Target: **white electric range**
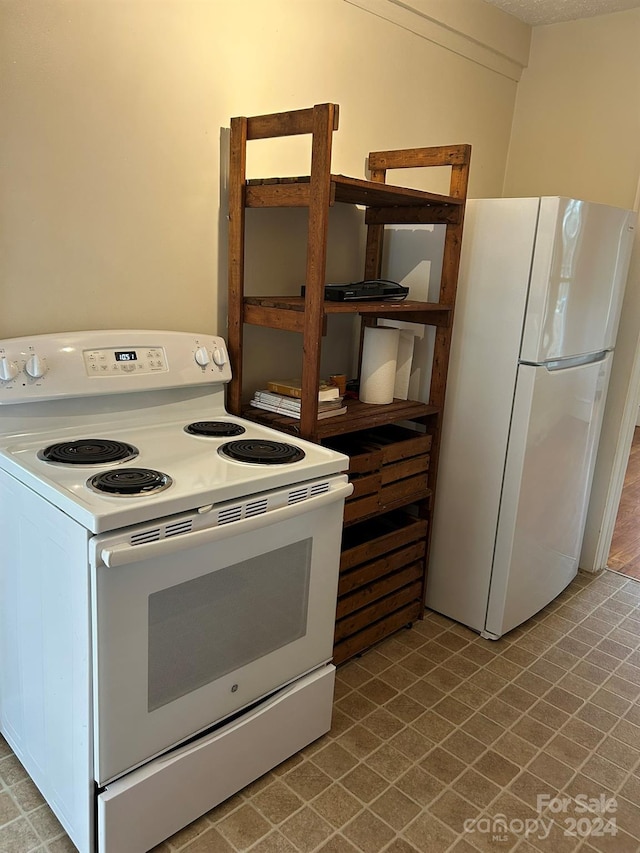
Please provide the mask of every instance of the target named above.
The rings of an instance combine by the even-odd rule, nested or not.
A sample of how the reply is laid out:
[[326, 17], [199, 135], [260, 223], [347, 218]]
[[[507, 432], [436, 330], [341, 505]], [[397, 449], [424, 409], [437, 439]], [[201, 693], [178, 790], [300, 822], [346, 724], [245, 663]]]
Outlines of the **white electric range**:
[[335, 672], [331, 661], [343, 503], [351, 488], [344, 473], [349, 460], [341, 454], [226, 413], [223, 390], [231, 375], [225, 344], [220, 337], [163, 331], [119, 330], [66, 333], [0, 341], [0, 728], [81, 853], [143, 853], [329, 729]]

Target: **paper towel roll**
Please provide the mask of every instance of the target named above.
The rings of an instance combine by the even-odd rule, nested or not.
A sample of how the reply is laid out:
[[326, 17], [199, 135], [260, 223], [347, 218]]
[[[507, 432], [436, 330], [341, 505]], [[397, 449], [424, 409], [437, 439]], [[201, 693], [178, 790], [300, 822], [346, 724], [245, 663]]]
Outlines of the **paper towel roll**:
[[362, 402], [376, 404], [386, 404], [393, 401], [393, 393], [395, 382], [397, 357], [400, 331], [396, 329], [385, 327], [369, 327], [365, 327], [364, 335], [359, 397]]

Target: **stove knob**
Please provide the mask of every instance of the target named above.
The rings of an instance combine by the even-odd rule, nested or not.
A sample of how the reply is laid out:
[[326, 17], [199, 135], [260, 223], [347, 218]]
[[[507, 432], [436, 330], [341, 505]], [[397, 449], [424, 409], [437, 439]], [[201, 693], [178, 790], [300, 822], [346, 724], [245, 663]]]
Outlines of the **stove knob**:
[[216, 347], [213, 351], [212, 356], [213, 356], [213, 360], [217, 366], [222, 367], [226, 362], [226, 354], [224, 350]]
[[199, 347], [195, 353], [195, 360], [197, 364], [204, 368], [210, 363], [210, 356], [208, 350], [204, 347]]
[[44, 360], [34, 353], [28, 358], [24, 369], [28, 376], [35, 379], [41, 378], [46, 373], [46, 366]]
[[17, 364], [9, 359], [5, 356], [0, 357], [0, 380], [5, 381], [9, 381], [15, 378], [18, 373], [18, 368]]

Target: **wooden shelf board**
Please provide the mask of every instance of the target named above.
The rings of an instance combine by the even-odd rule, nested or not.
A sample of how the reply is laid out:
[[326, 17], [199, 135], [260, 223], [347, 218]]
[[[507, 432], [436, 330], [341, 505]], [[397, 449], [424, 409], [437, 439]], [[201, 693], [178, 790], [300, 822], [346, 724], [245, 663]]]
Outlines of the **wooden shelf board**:
[[[416, 401], [396, 400], [389, 404], [383, 405], [365, 404], [358, 400], [348, 400], [344, 402], [348, 409], [346, 414], [323, 419], [317, 422], [317, 439], [355, 432], [397, 422], [403, 420], [415, 420], [436, 415], [441, 411], [438, 407]], [[300, 420], [248, 406], [243, 411], [243, 417], [294, 435], [299, 434]]]
[[[381, 300], [369, 302], [344, 302], [324, 301], [323, 306], [324, 315], [356, 313], [373, 317], [379, 317], [436, 326], [448, 326], [451, 320], [452, 307], [446, 304], [422, 302], [412, 300], [396, 301]], [[299, 332], [303, 331], [303, 317], [305, 309], [305, 298], [301, 296], [284, 296], [244, 297], [244, 321], [253, 324]]]
[[[401, 187], [379, 182], [332, 174], [330, 178], [331, 184], [331, 198], [338, 202], [347, 203], [376, 208], [411, 207], [421, 208], [432, 207], [436, 215], [440, 214], [444, 208], [463, 210], [464, 199], [411, 188]], [[295, 188], [304, 187], [310, 183], [310, 176], [264, 178], [247, 180], [247, 206], [255, 207], [289, 205]], [[283, 193], [275, 192], [273, 187], [283, 187]], [[301, 189], [301, 198], [306, 197]], [[286, 188], [292, 190], [290, 195]]]

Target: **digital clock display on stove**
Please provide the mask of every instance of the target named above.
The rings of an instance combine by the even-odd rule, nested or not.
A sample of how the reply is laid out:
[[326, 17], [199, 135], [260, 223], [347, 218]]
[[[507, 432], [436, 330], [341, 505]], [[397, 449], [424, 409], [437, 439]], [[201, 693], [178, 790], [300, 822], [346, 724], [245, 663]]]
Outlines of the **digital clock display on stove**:
[[137, 360], [137, 355], [136, 351], [116, 351], [114, 352], [116, 362], [128, 362]]

